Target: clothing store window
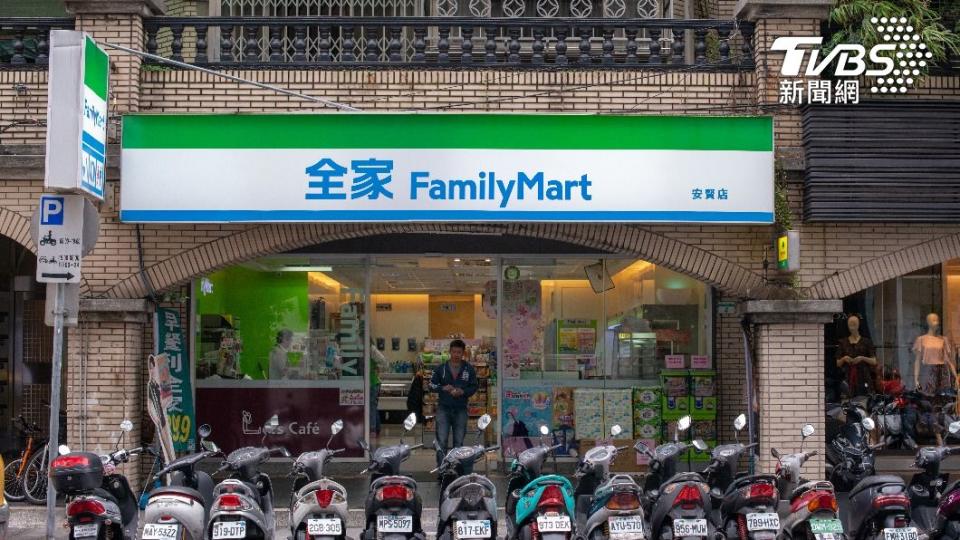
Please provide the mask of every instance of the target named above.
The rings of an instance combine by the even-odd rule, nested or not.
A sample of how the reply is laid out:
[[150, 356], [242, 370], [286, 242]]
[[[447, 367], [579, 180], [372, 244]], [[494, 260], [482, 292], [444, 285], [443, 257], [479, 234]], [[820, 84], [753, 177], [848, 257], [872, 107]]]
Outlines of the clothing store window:
[[[944, 412], [955, 411], [957, 380], [957, 340], [960, 336], [960, 260], [953, 260], [903, 275], [847, 297], [843, 302], [844, 311], [825, 331], [825, 374], [827, 409], [836, 411], [834, 404], [851, 399], [858, 400], [879, 422], [880, 435], [893, 434], [893, 447], [910, 447], [911, 441], [921, 444], [935, 441], [936, 425], [942, 423]], [[889, 432], [896, 426], [903, 426], [902, 434]], [[902, 420], [887, 425], [885, 419], [894, 417]]]

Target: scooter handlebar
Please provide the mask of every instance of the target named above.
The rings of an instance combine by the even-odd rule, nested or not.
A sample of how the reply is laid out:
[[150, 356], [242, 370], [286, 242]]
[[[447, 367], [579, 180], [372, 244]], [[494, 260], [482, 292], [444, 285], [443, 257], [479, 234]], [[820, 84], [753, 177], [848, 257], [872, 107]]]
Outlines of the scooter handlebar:
[[881, 442], [873, 445], [869, 445], [870, 450], [875, 451], [885, 448], [885, 443]]
[[485, 448], [484, 452], [487, 452], [496, 451], [500, 449], [500, 445], [495, 445], [487, 448]]
[[422, 443], [410, 447], [410, 451], [411, 451], [424, 447], [424, 444]]

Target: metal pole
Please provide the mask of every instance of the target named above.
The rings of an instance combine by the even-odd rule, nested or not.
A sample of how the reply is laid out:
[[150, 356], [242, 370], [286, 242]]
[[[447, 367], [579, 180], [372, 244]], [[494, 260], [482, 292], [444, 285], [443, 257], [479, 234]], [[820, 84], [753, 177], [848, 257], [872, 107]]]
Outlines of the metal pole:
[[[65, 283], [57, 283], [54, 307], [54, 331], [50, 409], [48, 453], [48, 472], [51, 468], [52, 462], [58, 455], [59, 441], [59, 422], [61, 387], [61, 382], [65, 289]], [[48, 481], [47, 492], [47, 505], [46, 538], [50, 540], [54, 540], [56, 504], [56, 492], [52, 482]]]

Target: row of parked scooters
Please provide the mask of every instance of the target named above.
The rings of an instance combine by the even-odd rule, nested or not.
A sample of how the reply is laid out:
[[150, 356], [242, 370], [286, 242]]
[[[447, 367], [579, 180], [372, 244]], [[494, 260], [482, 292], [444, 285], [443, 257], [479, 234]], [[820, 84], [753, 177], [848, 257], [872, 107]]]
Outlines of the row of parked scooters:
[[[650, 458], [650, 471], [642, 482], [630, 475], [610, 473], [615, 455], [632, 448], [600, 445], [587, 452], [577, 467], [576, 487], [564, 476], [543, 473], [546, 460], [558, 447], [545, 442], [524, 451], [511, 463], [504, 506], [507, 531], [498, 531], [498, 499], [494, 483], [473, 471], [475, 462], [498, 446], [486, 447], [479, 440], [492, 419], [486, 414], [477, 421], [477, 444], [449, 450], [436, 470], [441, 485], [436, 535], [439, 540], [470, 539], [549, 540], [639, 539], [844, 540], [848, 536], [857, 540], [912, 540], [960, 537], [960, 491], [956, 482], [944, 490], [945, 478], [933, 466], [954, 450], [946, 447], [922, 448], [916, 462], [923, 468], [915, 485], [926, 483], [935, 517], [929, 527], [914, 524], [911, 509], [918, 511], [920, 493], [896, 477], [873, 476], [862, 479], [851, 492], [851, 513], [846, 529], [840, 519], [834, 487], [829, 481], [804, 481], [799, 474], [803, 465], [816, 451], [803, 452], [803, 441], [815, 432], [812, 425], [803, 426], [799, 453], [771, 452], [778, 461], [775, 474], [738, 474], [738, 463], [756, 444], [740, 444], [739, 433], [747, 423], [744, 414], [736, 419], [737, 442], [712, 448], [710, 462], [702, 472], [677, 472], [678, 464], [689, 449], [708, 450], [703, 441], [681, 442], [678, 435], [690, 428], [690, 417], [679, 420], [674, 441], [652, 450], [640, 442], [631, 449]], [[218, 484], [196, 467], [203, 460], [221, 455], [205, 425], [199, 431], [203, 451], [174, 460], [156, 474], [165, 484], [150, 494], [140, 535], [136, 499], [125, 478], [115, 469], [145, 449], [119, 450], [105, 456], [62, 449], [50, 472], [56, 489], [68, 496], [67, 519], [71, 539], [215, 540], [286, 537], [276, 530], [271, 479], [258, 469], [271, 456], [290, 455], [284, 448], [265, 446], [266, 437], [280, 430], [275, 416], [264, 427], [262, 446], [237, 449], [225, 457], [218, 471], [230, 474]], [[415, 480], [400, 473], [401, 465], [419, 445], [410, 445], [401, 443], [371, 450], [363, 440], [360, 444], [370, 454], [370, 488], [366, 498], [364, 527], [360, 540], [425, 540], [421, 500]], [[291, 499], [290, 532], [295, 540], [345, 540], [348, 515], [346, 488], [325, 475], [324, 469], [342, 449], [329, 448], [344, 424], [338, 420], [324, 449], [303, 453], [292, 464], [297, 478]], [[413, 414], [403, 423], [407, 432], [416, 425]], [[952, 433], [960, 433], [960, 421], [949, 426]], [[614, 439], [621, 433], [618, 425], [610, 431]]]

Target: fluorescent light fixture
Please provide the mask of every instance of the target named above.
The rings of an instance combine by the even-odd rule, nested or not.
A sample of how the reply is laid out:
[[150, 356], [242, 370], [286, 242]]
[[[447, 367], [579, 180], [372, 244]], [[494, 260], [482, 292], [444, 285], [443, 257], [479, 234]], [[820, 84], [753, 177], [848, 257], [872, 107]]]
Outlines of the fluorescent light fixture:
[[300, 266], [292, 265], [288, 265], [280, 268], [279, 271], [290, 272], [330, 272], [334, 269], [330, 266], [320, 266], [304, 265]]

